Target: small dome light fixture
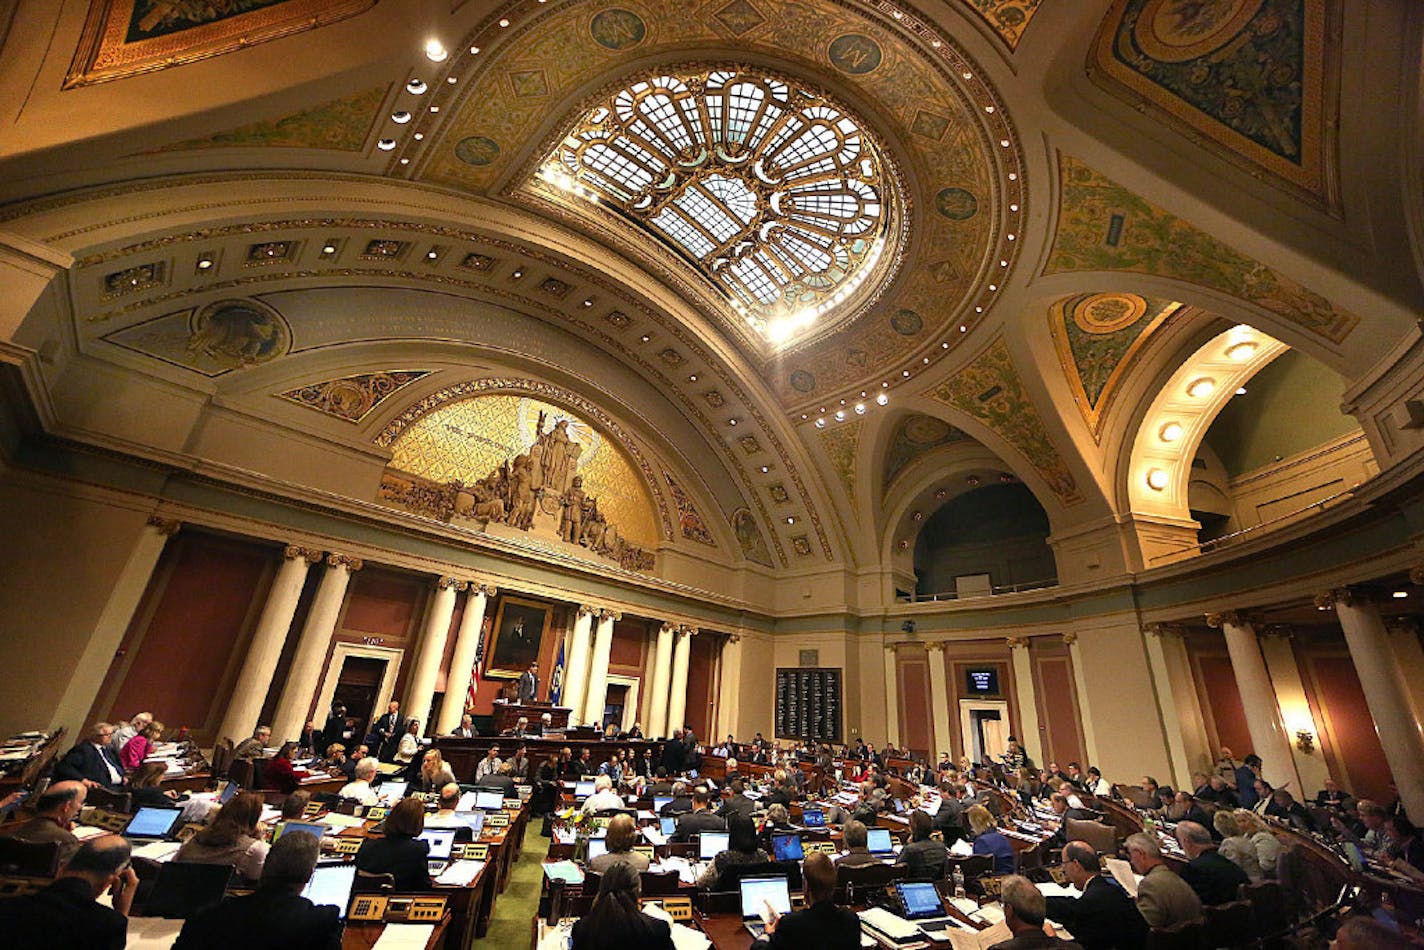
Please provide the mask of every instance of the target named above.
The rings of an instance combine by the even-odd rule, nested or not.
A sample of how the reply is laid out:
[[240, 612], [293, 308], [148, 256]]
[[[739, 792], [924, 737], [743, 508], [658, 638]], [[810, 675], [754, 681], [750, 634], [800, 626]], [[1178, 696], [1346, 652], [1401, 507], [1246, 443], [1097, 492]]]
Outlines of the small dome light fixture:
[[405, 124], [410, 122], [412, 118], [411, 112], [404, 110], [398, 110], [391, 115], [392, 121], [398, 124]]
[[397, 144], [395, 140], [390, 138], [383, 138], [378, 141], [378, 148], [385, 151], [390, 151], [395, 149]]
[[1204, 377], [1195, 380], [1190, 383], [1186, 390], [1188, 395], [1194, 398], [1204, 398], [1213, 392], [1215, 388], [1215, 383], [1213, 379]]
[[877, 396], [875, 402], [882, 407], [888, 404], [888, 395], [884, 392], [880, 392]]
[[841, 422], [845, 420], [846, 416], [846, 412], [843, 410], [838, 410], [834, 413], [836, 421]]
[[1174, 421], [1163, 425], [1159, 431], [1159, 438], [1164, 442], [1170, 443], [1175, 442], [1181, 438], [1184, 430], [1180, 423]]
[[1169, 479], [1167, 474], [1164, 470], [1157, 468], [1153, 468], [1147, 473], [1146, 480], [1149, 487], [1156, 491], [1162, 491], [1167, 487]]
[[407, 92], [413, 95], [419, 95], [424, 94], [427, 90], [427, 84], [422, 80], [418, 78], [413, 78], [407, 82], [406, 87]]
[[1237, 342], [1226, 350], [1226, 355], [1231, 359], [1238, 362], [1243, 362], [1249, 360], [1254, 354], [1258, 348], [1258, 344], [1254, 341], [1247, 341]]
[[449, 53], [440, 41], [435, 38], [430, 38], [425, 45], [425, 55], [431, 61], [437, 63], [445, 61], [448, 57]]
[[858, 415], [863, 415], [868, 410], [864, 403], [856, 403], [854, 407], [854, 412]]
[[815, 427], [819, 429], [823, 429], [826, 427], [827, 423], [826, 419], [823, 417], [819, 417], [815, 422]]

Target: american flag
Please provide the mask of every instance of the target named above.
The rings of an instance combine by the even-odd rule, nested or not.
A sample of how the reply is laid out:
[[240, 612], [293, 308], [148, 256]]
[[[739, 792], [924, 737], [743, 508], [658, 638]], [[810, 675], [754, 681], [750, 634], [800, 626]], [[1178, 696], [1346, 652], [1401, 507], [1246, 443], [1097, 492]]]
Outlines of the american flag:
[[564, 674], [565, 659], [564, 654], [564, 646], [561, 641], [550, 684], [549, 697], [551, 704], [557, 706], [561, 698]]
[[476, 699], [484, 653], [485, 637], [487, 626], [482, 626], [479, 640], [477, 644], [476, 652], [473, 662], [466, 702], [466, 710], [472, 712], [476, 703]]

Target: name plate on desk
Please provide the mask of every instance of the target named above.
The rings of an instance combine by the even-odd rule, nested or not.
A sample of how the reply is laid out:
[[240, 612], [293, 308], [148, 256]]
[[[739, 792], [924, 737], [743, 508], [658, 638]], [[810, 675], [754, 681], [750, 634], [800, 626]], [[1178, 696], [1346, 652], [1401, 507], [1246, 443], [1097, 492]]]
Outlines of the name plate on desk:
[[303, 816], [309, 818], [313, 818], [319, 815], [324, 810], [325, 806], [322, 802], [311, 801], [307, 803], [303, 810]]
[[632, 847], [633, 853], [645, 856], [650, 862], [655, 860], [654, 848], [651, 846], [641, 845]]
[[522, 806], [522, 800], [517, 797], [515, 798], [506, 798], [503, 800], [502, 807], [507, 810], [518, 811]]
[[484, 822], [484, 827], [489, 828], [507, 828], [509, 824], [509, 815], [502, 813], [488, 813]]
[[353, 855], [358, 852], [365, 838], [354, 837], [337, 837], [329, 839], [333, 842], [333, 852], [340, 855]]
[[362, 817], [368, 820], [381, 821], [385, 819], [388, 815], [390, 810], [389, 806], [368, 806], [365, 811]]
[[468, 860], [487, 860], [489, 847], [487, 843], [467, 843], [463, 845], [457, 845], [455, 848], [459, 853], [460, 858]]
[[82, 823], [101, 828], [114, 833], [122, 832], [127, 826], [132, 816], [97, 807], [85, 811], [81, 818]]
[[349, 917], [353, 921], [381, 921], [395, 923], [438, 923], [444, 915], [446, 907], [446, 898], [442, 896], [416, 896], [404, 897], [360, 894], [353, 897]]
[[812, 841], [803, 843], [803, 849], [805, 853], [821, 853], [833, 856], [839, 853], [834, 843], [827, 841]]
[[692, 901], [690, 897], [663, 897], [657, 902], [674, 922], [679, 923], [689, 924], [693, 921], [692, 908]]

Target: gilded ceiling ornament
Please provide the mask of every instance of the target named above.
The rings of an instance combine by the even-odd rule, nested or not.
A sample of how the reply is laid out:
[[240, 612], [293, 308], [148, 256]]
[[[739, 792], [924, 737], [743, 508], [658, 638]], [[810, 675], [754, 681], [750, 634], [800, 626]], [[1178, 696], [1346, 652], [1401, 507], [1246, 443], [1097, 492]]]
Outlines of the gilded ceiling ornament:
[[858, 519], [859, 507], [856, 494], [856, 459], [859, 440], [863, 423], [863, 419], [855, 418], [817, 432], [821, 445], [840, 481], [850, 502], [852, 517]]
[[716, 546], [715, 540], [691, 498], [677, 481], [671, 473], [663, 472], [669, 489], [669, 493], [678, 512], [680, 529], [683, 537], [710, 546]]
[[429, 375], [430, 370], [400, 370], [348, 376], [307, 385], [276, 394], [280, 398], [296, 403], [348, 422], [357, 423], [367, 416], [376, 406], [403, 388]]
[[217, 301], [199, 309], [167, 315], [108, 334], [105, 340], [135, 352], [213, 377], [242, 367], [263, 364], [288, 352], [291, 347], [291, 332], [285, 320], [271, 306], [249, 298]]
[[384, 84], [362, 92], [331, 100], [281, 118], [250, 123], [208, 136], [180, 141], [151, 150], [156, 153], [224, 148], [299, 148], [357, 152], [363, 150], [372, 126], [383, 117], [382, 108], [390, 87]]
[[918, 458], [937, 447], [948, 443], [968, 440], [968, 436], [942, 420], [921, 413], [912, 413], [898, 423], [887, 447], [881, 485], [887, 488], [898, 474]]
[[1015, 50], [1031, 19], [1040, 5], [1041, 0], [962, 0], [979, 14], [984, 20], [999, 36], [1011, 51]]

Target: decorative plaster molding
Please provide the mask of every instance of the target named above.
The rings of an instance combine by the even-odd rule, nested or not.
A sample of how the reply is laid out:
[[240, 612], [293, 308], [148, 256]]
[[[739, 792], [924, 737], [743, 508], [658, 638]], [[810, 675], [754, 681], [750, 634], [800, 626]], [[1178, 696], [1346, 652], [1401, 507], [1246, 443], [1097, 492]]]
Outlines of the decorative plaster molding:
[[464, 590], [468, 582], [456, 578], [451, 576], [441, 576], [436, 583], [437, 588], [441, 590], [448, 590], [452, 589], [457, 592]]
[[345, 567], [349, 573], [354, 573], [361, 570], [365, 564], [361, 558], [334, 553], [331, 553], [326, 559], [327, 564], [332, 567]]
[[180, 531], [182, 525], [180, 521], [173, 519], [165, 519], [157, 515], [152, 515], [147, 519], [146, 526], [153, 528], [157, 533], [169, 538]]
[[1078, 640], [1078, 634], [1075, 632], [1067, 632], [1062, 634], [1062, 639], [1065, 645], [1070, 647]]
[[293, 544], [288, 544], [283, 551], [285, 559], [291, 560], [299, 557], [305, 559], [310, 566], [319, 563], [323, 558], [322, 550], [308, 548]]

